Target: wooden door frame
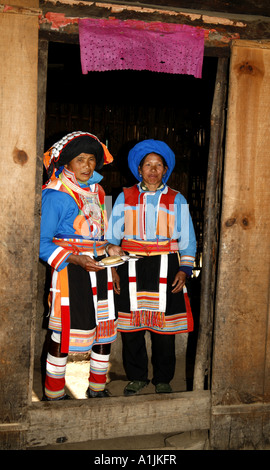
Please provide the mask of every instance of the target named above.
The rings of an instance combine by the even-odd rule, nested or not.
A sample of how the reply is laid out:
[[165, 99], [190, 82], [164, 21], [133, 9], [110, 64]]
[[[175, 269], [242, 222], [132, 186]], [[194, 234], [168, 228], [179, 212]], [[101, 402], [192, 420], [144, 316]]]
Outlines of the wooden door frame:
[[[28, 410], [29, 426], [27, 434], [27, 445], [32, 447], [50, 445], [60, 442], [72, 442], [106, 438], [148, 434], [152, 434], [157, 430], [162, 433], [180, 432], [210, 429], [210, 390], [204, 390], [204, 377], [196, 380], [197, 388], [190, 392], [180, 392], [167, 396], [148, 395], [132, 397], [128, 400], [124, 397], [114, 397], [106, 402], [98, 400], [94, 403], [86, 400], [77, 400], [70, 402], [53, 403], [37, 402], [31, 403]], [[41, 199], [42, 158], [44, 151], [44, 140], [48, 46], [48, 42], [45, 38], [39, 40], [39, 52], [38, 109], [41, 111], [38, 116], [37, 163], [37, 200]], [[211, 334], [209, 344], [204, 341], [200, 351], [206, 348], [202, 361], [197, 361], [203, 369], [208, 367], [204, 363], [210, 353], [211, 343]], [[228, 59], [219, 59], [219, 81], [222, 77], [223, 71]], [[211, 151], [214, 160], [220, 155], [215, 146]], [[203, 322], [201, 338], [209, 335], [204, 333], [205, 326]], [[129, 424], [136, 418], [136, 429]], [[133, 416], [130, 422], [126, 422], [126, 416]], [[212, 230], [212, 226], [208, 225], [207, 230]], [[217, 127], [212, 126], [216, 133]], [[213, 141], [218, 143], [219, 138]], [[78, 422], [85, 423], [79, 426]], [[207, 172], [212, 175], [213, 171]], [[109, 423], [113, 422], [113, 426]]]
[[228, 111], [221, 226], [220, 248], [216, 302], [217, 315], [215, 320], [213, 358], [213, 371], [211, 395], [211, 448], [240, 449], [268, 449], [270, 444], [270, 330], [269, 291], [269, 236], [270, 222], [269, 215], [270, 197], [269, 182], [270, 172], [269, 155], [270, 139], [269, 135], [270, 119], [269, 80], [270, 74], [270, 41], [251, 41], [235, 40], [232, 45], [228, 105]]

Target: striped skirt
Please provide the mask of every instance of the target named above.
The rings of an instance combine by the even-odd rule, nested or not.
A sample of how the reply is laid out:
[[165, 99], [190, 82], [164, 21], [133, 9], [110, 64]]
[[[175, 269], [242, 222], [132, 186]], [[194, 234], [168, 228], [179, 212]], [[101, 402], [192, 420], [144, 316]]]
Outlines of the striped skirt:
[[179, 269], [179, 261], [176, 253], [151, 256], [145, 256], [137, 261], [133, 260], [118, 267], [117, 271], [120, 277], [121, 294], [116, 296], [116, 306], [118, 313], [118, 331], [125, 332], [143, 330], [147, 330], [162, 334], [177, 334], [193, 331], [193, 319], [186, 287], [181, 292], [174, 294], [171, 292], [173, 288], [172, 286], [175, 276]]
[[115, 309], [113, 287], [112, 281], [111, 268], [107, 268], [98, 272], [87, 272], [79, 266], [70, 264], [60, 272], [53, 270], [51, 286], [51, 310], [48, 328], [61, 334], [61, 352], [85, 353], [90, 351], [95, 343], [110, 343], [116, 340], [117, 334], [117, 317]]

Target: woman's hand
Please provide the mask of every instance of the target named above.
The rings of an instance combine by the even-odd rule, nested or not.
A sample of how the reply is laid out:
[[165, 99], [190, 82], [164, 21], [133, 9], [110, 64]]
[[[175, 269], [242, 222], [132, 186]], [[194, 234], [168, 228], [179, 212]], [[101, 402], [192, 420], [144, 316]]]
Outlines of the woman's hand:
[[112, 273], [112, 277], [113, 283], [114, 292], [119, 295], [120, 293], [120, 278], [115, 268], [113, 266], [111, 269]]
[[175, 277], [174, 281], [172, 285], [174, 288], [172, 291], [172, 293], [176, 293], [180, 292], [183, 288], [185, 284], [186, 278], [186, 273], [182, 271], [178, 271], [178, 272]]
[[102, 269], [105, 269], [105, 267], [99, 265], [98, 262], [91, 258], [90, 256], [86, 255], [77, 255], [71, 254], [68, 259], [68, 263], [69, 262], [73, 264], [81, 266], [84, 269], [89, 272], [90, 271], [94, 271], [96, 272]]
[[112, 244], [110, 244], [106, 246], [107, 254], [108, 252], [109, 256], [124, 256], [125, 254], [126, 253], [122, 250], [121, 246], [116, 245]]

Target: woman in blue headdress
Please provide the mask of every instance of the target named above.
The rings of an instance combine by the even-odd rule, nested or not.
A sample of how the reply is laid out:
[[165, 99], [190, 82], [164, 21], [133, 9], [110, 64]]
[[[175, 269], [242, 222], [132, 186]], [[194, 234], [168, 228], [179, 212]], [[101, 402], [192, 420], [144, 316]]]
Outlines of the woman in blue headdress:
[[165, 142], [151, 139], [137, 143], [128, 154], [128, 164], [131, 171], [138, 181], [134, 186], [124, 189], [115, 202], [110, 219], [106, 238], [111, 244], [121, 245], [123, 250], [131, 256], [129, 262], [117, 268], [113, 279], [118, 313], [118, 331], [122, 332], [123, 352], [123, 362], [129, 383], [124, 390], [125, 395], [132, 395], [138, 392], [149, 383], [148, 374], [148, 360], [145, 341], [145, 330], [151, 333], [153, 375], [152, 382], [157, 393], [172, 391], [170, 384], [175, 372], [175, 334], [193, 331], [193, 319], [185, 284], [186, 278], [191, 275], [196, 252], [196, 242], [194, 230], [186, 199], [177, 191], [170, 188], [166, 183], [172, 172], [175, 165], [175, 155]]

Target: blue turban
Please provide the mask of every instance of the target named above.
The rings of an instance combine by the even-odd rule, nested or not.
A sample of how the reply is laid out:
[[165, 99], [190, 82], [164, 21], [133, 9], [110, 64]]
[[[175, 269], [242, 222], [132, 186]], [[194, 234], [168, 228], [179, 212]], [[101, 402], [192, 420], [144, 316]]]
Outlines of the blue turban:
[[138, 168], [142, 159], [150, 153], [155, 153], [161, 156], [165, 159], [168, 169], [162, 179], [163, 182], [166, 183], [170, 176], [174, 168], [175, 164], [175, 155], [168, 145], [165, 142], [152, 139], [148, 139], [138, 143], [131, 149], [128, 155], [128, 164], [130, 169], [132, 173], [138, 181], [142, 181], [142, 177], [139, 173]]

